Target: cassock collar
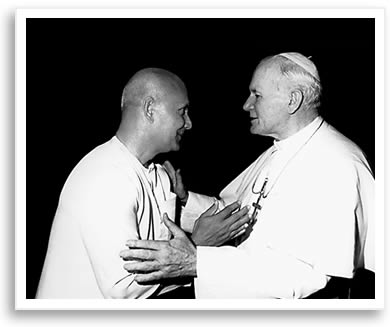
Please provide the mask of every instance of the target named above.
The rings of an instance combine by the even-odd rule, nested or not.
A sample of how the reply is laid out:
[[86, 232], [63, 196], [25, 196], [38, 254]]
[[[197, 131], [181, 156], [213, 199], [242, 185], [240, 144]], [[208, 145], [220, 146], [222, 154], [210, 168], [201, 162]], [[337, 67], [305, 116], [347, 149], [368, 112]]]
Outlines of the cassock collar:
[[315, 132], [319, 127], [323, 120], [322, 116], [317, 116], [311, 123], [296, 133], [289, 137], [285, 139], [278, 141], [274, 140], [274, 145], [277, 150], [292, 150], [297, 149], [305, 143]]

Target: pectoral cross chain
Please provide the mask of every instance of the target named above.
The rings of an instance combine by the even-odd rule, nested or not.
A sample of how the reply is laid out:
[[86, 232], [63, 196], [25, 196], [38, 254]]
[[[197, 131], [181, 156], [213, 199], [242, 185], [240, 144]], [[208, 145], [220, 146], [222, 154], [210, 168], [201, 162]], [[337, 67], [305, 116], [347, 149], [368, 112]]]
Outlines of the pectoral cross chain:
[[252, 205], [254, 207], [254, 211], [252, 217], [254, 219], [255, 219], [258, 213], [258, 211], [261, 211], [262, 207], [260, 204], [260, 200], [266, 196], [264, 196], [265, 192], [265, 188], [268, 181], [268, 178], [266, 178], [263, 184], [259, 195], [256, 202], [253, 202]]

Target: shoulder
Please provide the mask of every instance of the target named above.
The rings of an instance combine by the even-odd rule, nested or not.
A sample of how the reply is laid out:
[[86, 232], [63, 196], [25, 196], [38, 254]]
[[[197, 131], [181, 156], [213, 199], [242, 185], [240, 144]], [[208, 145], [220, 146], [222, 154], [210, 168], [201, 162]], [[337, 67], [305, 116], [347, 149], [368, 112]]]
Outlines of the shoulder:
[[316, 153], [320, 159], [327, 159], [328, 162], [335, 162], [335, 163], [348, 166], [362, 164], [366, 165], [367, 162], [364, 154], [360, 147], [332, 126], [326, 122], [324, 122], [324, 126], [319, 131], [318, 135], [313, 140], [313, 145], [316, 149]]
[[69, 190], [73, 191], [81, 194], [85, 192], [93, 193], [98, 192], [102, 193], [107, 192], [128, 191], [136, 187], [138, 178], [135, 170], [129, 164], [124, 155], [112, 140], [98, 146], [81, 159], [79, 163], [75, 167], [69, 176], [64, 186], [64, 190]]
[[371, 169], [361, 149], [351, 140], [338, 131], [328, 123], [324, 122], [324, 125], [310, 143], [305, 151], [305, 166], [317, 174], [315, 176], [325, 179], [337, 179], [341, 181], [356, 181], [359, 175], [363, 173], [368, 175], [372, 175]]

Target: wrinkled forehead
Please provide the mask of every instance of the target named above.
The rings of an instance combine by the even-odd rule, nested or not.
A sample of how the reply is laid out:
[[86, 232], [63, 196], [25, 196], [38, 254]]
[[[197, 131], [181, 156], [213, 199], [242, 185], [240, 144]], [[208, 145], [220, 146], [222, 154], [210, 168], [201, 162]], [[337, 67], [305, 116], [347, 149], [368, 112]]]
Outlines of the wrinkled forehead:
[[255, 70], [252, 79], [251, 84], [251, 88], [266, 88], [279, 85], [284, 78], [282, 74], [278, 65], [274, 63], [270, 62], [263, 62], [258, 65]]

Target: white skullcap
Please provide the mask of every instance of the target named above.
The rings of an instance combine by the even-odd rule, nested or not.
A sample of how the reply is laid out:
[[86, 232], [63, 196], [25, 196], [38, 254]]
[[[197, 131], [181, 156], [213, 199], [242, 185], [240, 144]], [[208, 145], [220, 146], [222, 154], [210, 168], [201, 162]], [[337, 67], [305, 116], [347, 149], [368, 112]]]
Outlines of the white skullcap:
[[298, 65], [310, 74], [318, 81], [320, 81], [319, 75], [316, 67], [312, 61], [310, 59], [299, 53], [293, 52], [290, 52], [286, 53], [282, 53], [277, 55], [277, 56], [281, 56], [286, 58]]

